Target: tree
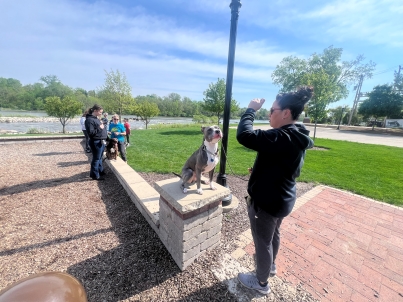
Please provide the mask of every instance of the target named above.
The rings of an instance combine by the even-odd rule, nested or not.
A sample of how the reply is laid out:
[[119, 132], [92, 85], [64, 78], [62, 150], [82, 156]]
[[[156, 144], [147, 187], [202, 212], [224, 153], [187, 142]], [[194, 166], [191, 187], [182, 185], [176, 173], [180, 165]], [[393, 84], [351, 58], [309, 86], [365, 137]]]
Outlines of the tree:
[[23, 86], [23, 92], [21, 96], [22, 99], [26, 110], [43, 110], [44, 108], [44, 99], [42, 98], [43, 94], [44, 86], [42, 83], [33, 83], [35, 84], [30, 84]]
[[159, 110], [157, 104], [148, 102], [148, 100], [137, 105], [134, 110], [134, 113], [141, 118], [141, 120], [145, 123], [146, 127], [147, 130], [148, 126], [148, 125], [152, 117], [156, 116], [159, 114]]
[[46, 101], [45, 106], [45, 110], [48, 115], [51, 116], [57, 117], [61, 123], [63, 127], [63, 133], [65, 133], [65, 126], [69, 120], [80, 114], [82, 109], [82, 104], [79, 102], [72, 99], [71, 97], [67, 96], [62, 99], [56, 96], [51, 97], [47, 97], [45, 101]]
[[18, 80], [11, 78], [0, 78], [0, 110], [2, 107], [9, 108], [14, 108], [18, 109], [21, 107], [20, 100], [20, 96], [23, 90], [22, 89], [22, 85], [19, 80]]
[[[313, 54], [306, 60], [301, 59], [291, 56], [283, 59], [272, 74], [272, 79], [275, 84], [281, 86], [280, 92], [289, 92], [294, 90], [299, 86], [306, 84], [309, 82], [315, 82], [314, 88], [315, 98], [322, 103], [317, 106], [326, 108], [328, 104], [338, 101], [348, 96], [348, 86], [356, 82], [361, 74], [370, 79], [375, 68], [375, 63], [371, 62], [364, 64], [364, 55], [357, 56], [354, 60], [341, 62], [342, 48], [335, 48], [331, 46], [324, 50], [322, 54]], [[320, 95], [323, 91], [326, 96]], [[318, 116], [322, 115], [318, 110]], [[324, 89], [328, 84], [329, 88]], [[315, 86], [320, 86], [320, 89]]]
[[328, 110], [328, 116], [330, 120], [330, 123], [335, 124], [339, 124], [339, 122], [342, 124], [344, 124], [344, 118], [346, 114], [346, 113], [350, 111], [350, 108], [347, 106], [339, 106], [335, 108], [333, 108]]
[[[212, 113], [217, 116], [217, 123], [219, 126], [221, 117], [224, 111], [225, 101], [225, 97], [226, 85], [224, 79], [218, 79], [217, 83], [210, 83], [208, 89], [203, 92], [204, 96], [205, 96], [204, 100], [203, 109], [207, 111]], [[239, 105], [235, 100], [231, 99], [230, 113], [239, 109]]]
[[393, 82], [394, 90], [395, 90], [402, 95], [403, 95], [403, 73], [397, 72], [395, 70], [394, 75], [394, 84]]
[[61, 83], [61, 81], [54, 75], [48, 75], [46, 76], [42, 76], [39, 80], [45, 83], [45, 86], [40, 97], [44, 99], [48, 98], [46, 97], [51, 97], [56, 96], [62, 99], [63, 98], [67, 96], [73, 95], [73, 90], [69, 87]]
[[314, 87], [314, 95], [307, 105], [307, 112], [310, 117], [312, 117], [315, 123], [314, 132], [314, 140], [316, 136], [316, 130], [317, 122], [327, 117], [327, 113], [326, 108], [329, 103], [329, 99], [332, 98], [332, 94], [334, 93], [336, 85], [325, 71], [323, 70], [314, 73], [308, 73], [303, 76], [300, 83]]
[[281, 86], [280, 92], [289, 92], [294, 90], [301, 85], [301, 80], [304, 75], [308, 72], [308, 61], [298, 58], [294, 56], [290, 56], [284, 58], [272, 73], [272, 79], [275, 84]]
[[394, 116], [402, 111], [403, 107], [403, 96], [396, 92], [394, 92], [392, 86], [386, 84], [376, 86], [368, 95], [368, 99], [362, 102], [359, 108], [358, 113], [364, 115], [364, 117], [373, 117], [375, 120], [373, 124], [372, 131], [376, 123], [376, 120], [380, 117], [390, 116]]
[[164, 97], [161, 103], [161, 104], [164, 109], [165, 116], [181, 116], [183, 111], [183, 109], [180, 95], [176, 93], [170, 93], [168, 96]]
[[104, 109], [111, 112], [118, 112], [121, 117], [123, 111], [127, 109], [132, 105], [133, 100], [131, 93], [132, 88], [128, 82], [125, 74], [119, 72], [119, 70], [114, 71], [112, 70], [109, 72], [105, 70], [105, 74], [106, 76], [104, 85], [101, 88], [99, 92], [99, 96], [103, 99], [107, 101], [107, 104], [104, 104]]

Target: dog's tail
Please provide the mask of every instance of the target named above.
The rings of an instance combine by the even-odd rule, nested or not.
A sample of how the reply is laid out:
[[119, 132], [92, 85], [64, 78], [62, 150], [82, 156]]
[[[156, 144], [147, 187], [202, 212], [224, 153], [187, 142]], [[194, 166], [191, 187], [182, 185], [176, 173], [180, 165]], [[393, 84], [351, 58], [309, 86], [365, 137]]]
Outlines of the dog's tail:
[[172, 172], [172, 173], [180, 178], [182, 178], [182, 176], [174, 172]]

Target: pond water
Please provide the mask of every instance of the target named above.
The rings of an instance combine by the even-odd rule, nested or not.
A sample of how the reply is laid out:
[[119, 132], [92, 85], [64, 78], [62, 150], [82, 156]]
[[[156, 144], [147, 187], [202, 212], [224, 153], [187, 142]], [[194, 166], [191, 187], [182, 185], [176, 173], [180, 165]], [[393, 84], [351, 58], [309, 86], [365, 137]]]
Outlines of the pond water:
[[[26, 133], [30, 129], [34, 129], [32, 128], [43, 130], [47, 132], [62, 132], [62, 126], [60, 122], [22, 122], [20, 123], [0, 123], [0, 130], [9, 130], [17, 131], [22, 133]], [[176, 117], [156, 117], [151, 119], [149, 125], [162, 124], [189, 124], [193, 123], [192, 118]], [[5, 117], [47, 117], [46, 112], [30, 111], [0, 111], [0, 116]], [[66, 126], [66, 132], [81, 132], [81, 126], [77, 118], [74, 120], [69, 122]], [[130, 115], [122, 115], [130, 119], [129, 122], [132, 129], [145, 129], [145, 124], [141, 121], [136, 121], [131, 118], [136, 118], [136, 116]], [[268, 123], [268, 120], [256, 120], [255, 123]], [[229, 123], [238, 123], [240, 119], [231, 119]]]

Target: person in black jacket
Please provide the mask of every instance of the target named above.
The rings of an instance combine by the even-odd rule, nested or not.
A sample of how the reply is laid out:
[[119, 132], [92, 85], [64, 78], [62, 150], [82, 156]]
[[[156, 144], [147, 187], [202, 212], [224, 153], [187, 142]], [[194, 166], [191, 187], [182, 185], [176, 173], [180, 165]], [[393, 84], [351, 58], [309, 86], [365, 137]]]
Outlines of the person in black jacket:
[[295, 92], [278, 94], [270, 110], [270, 124], [273, 129], [267, 130], [253, 130], [253, 123], [256, 112], [264, 105], [265, 99], [252, 99], [246, 111], [241, 118], [237, 131], [237, 141], [247, 148], [258, 151], [248, 184], [247, 190], [249, 195], [246, 199], [248, 204], [248, 212], [256, 254], [256, 275], [239, 273], [238, 278], [242, 285], [258, 291], [264, 295], [270, 292], [268, 281], [270, 274], [277, 274], [275, 261], [280, 245], [280, 226], [284, 217], [290, 214], [296, 200], [296, 179], [299, 175], [304, 162], [305, 150], [313, 147], [313, 142], [304, 126], [296, 122], [305, 105], [313, 95], [313, 87], [301, 87]]
[[85, 126], [87, 133], [90, 138], [90, 147], [93, 155], [91, 163], [90, 177], [95, 180], [104, 180], [103, 176], [105, 174], [102, 163], [102, 157], [105, 147], [105, 141], [107, 137], [107, 130], [105, 125], [100, 121], [98, 117], [102, 115], [103, 111], [102, 107], [96, 104], [89, 110], [89, 114], [87, 114], [85, 122]]

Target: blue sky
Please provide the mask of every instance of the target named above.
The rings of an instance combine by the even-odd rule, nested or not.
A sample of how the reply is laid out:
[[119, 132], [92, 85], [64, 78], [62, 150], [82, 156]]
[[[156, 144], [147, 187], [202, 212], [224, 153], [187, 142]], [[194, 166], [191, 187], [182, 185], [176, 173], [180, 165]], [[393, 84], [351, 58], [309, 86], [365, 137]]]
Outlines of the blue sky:
[[[103, 84], [105, 76], [104, 70], [117, 69], [126, 75], [135, 95], [156, 94], [162, 96], [174, 92], [195, 100], [203, 100], [203, 91], [218, 78], [226, 78], [231, 12], [229, 6], [232, 0], [125, 0], [103, 1], [67, 0], [22, 0], [4, 1], [0, 2], [0, 77], [15, 78], [26, 84], [37, 82], [42, 75], [56, 74], [64, 84], [89, 90], [99, 87]], [[364, 54], [367, 62], [372, 59], [377, 65], [374, 78], [364, 80], [362, 92], [370, 91], [375, 85], [393, 82], [393, 71], [403, 64], [403, 0], [355, 0], [333, 1], [243, 0], [239, 16], [234, 73], [233, 96], [244, 108], [254, 97], [264, 97], [269, 102], [264, 106], [268, 108], [280, 88], [272, 84], [271, 73], [284, 57], [292, 55], [307, 59], [314, 52], [320, 53], [329, 45], [344, 48], [342, 60], [352, 60], [359, 54]], [[348, 98], [332, 105], [352, 105], [355, 93], [351, 90]]]

